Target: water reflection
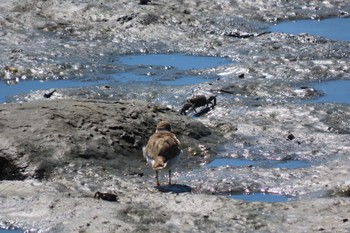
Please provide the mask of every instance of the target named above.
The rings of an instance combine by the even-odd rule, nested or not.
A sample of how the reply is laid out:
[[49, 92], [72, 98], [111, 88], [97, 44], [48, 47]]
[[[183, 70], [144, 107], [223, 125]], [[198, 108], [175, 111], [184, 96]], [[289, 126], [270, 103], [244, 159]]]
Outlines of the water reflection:
[[284, 195], [280, 194], [260, 193], [245, 193], [241, 194], [232, 194], [228, 195], [229, 198], [243, 200], [249, 202], [266, 202], [271, 203], [282, 202], [286, 202], [291, 200], [291, 197], [289, 196]]
[[350, 18], [330, 18], [332, 19], [316, 20], [300, 20], [294, 21], [282, 22], [270, 27], [269, 30], [273, 32], [281, 32], [285, 33], [294, 34], [308, 33], [308, 34], [320, 36], [334, 40], [343, 41], [350, 41]]
[[281, 160], [249, 160], [245, 159], [229, 158], [218, 158], [207, 164], [208, 169], [209, 168], [226, 166], [243, 167], [251, 167], [255, 166], [258, 167], [269, 168], [273, 167], [276, 168], [295, 169], [308, 167], [310, 166], [309, 162], [301, 160], [285, 160], [287, 161]]
[[197, 56], [192, 55], [180, 54], [140, 54], [138, 55], [128, 55], [122, 56], [118, 59], [121, 64], [141, 66], [162, 66], [168, 69], [175, 68], [181, 70], [204, 69], [215, 67], [231, 63], [229, 60], [221, 57]]
[[6, 102], [8, 96], [12, 96], [20, 94], [24, 94], [40, 90], [44, 90], [52, 88], [63, 88], [82, 87], [116, 83], [122, 85], [128, 83], [128, 84], [141, 83], [147, 85], [161, 85], [176, 86], [197, 84], [215, 80], [216, 76], [209, 74], [203, 75], [199, 72], [194, 70], [213, 68], [231, 63], [231, 61], [225, 58], [220, 57], [198, 56], [182, 54], [140, 54], [136, 55], [123, 55], [118, 57], [116, 61], [118, 68], [114, 68], [105, 80], [98, 79], [93, 81], [88, 81], [84, 82], [77, 80], [65, 79], [67, 80], [49, 80], [45, 81], [31, 80], [20, 80], [20, 82], [14, 85], [8, 85], [4, 82], [0, 82], [0, 102]]
[[229, 64], [230, 60], [220, 57], [198, 56], [182, 54], [178, 54], [144, 54], [124, 55], [119, 57], [116, 61], [117, 64], [125, 68], [127, 72], [113, 74], [112, 76], [114, 80], [125, 83], [141, 82], [156, 83], [172, 86], [197, 84], [209, 81], [214, 80], [216, 76], [204, 75], [197, 71], [195, 73], [194, 70], [213, 68], [224, 65]]
[[118, 74], [112, 76], [114, 80], [123, 83], [137, 83], [135, 82], [145, 83], [145, 85], [155, 84], [159, 84], [171, 86], [175, 86], [188, 85], [196, 84], [206, 82], [214, 79], [212, 78], [200, 76], [180, 75], [175, 75], [171, 76], [170, 74], [169, 76], [158, 74], [160, 75], [152, 75], [148, 76], [147, 74], [139, 74], [130, 72], [127, 72]]
[[333, 81], [321, 82], [313, 85], [314, 88], [320, 90], [325, 94], [319, 98], [311, 100], [309, 101], [314, 102], [324, 102], [333, 103], [346, 104], [350, 104], [350, 80], [335, 80]]
[[3, 82], [0, 82], [0, 102], [4, 102], [7, 101], [7, 97], [24, 93], [29, 93], [38, 90], [44, 90], [54, 88], [68, 88], [79, 87], [90, 86], [104, 83], [101, 81], [102, 82], [95, 81], [97, 82], [85, 82], [74, 80], [70, 80], [66, 79], [68, 80], [49, 80], [45, 81], [33, 80], [27, 80], [21, 81], [18, 83], [14, 85], [9, 85]]
[[1, 229], [0, 227], [0, 233], [20, 233], [25, 232], [17, 229]]

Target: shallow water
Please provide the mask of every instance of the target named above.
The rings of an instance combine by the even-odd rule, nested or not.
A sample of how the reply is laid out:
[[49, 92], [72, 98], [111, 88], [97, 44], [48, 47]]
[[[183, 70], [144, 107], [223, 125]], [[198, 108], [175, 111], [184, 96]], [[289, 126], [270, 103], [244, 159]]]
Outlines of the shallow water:
[[252, 166], [257, 164], [257, 162], [255, 161], [242, 159], [226, 158], [219, 158], [214, 160], [208, 164], [207, 163], [207, 167], [212, 168], [212, 167], [229, 166], [235, 166], [239, 167], [244, 166]]
[[4, 102], [8, 100], [7, 96], [20, 95], [18, 94], [30, 93], [34, 91], [40, 90], [44, 90], [56, 88], [67, 88], [80, 87], [96, 85], [102, 84], [102, 82], [85, 82], [74, 80], [50, 80], [46, 81], [32, 80], [24, 80], [24, 81], [17, 82], [19, 83], [13, 85], [9, 85], [3, 82], [0, 82], [0, 102]]
[[23, 231], [16, 229], [1, 229], [0, 227], [0, 233], [22, 233]]
[[350, 104], [350, 80], [335, 80], [333, 81], [321, 82], [314, 85], [313, 86], [315, 89], [320, 90], [325, 94], [319, 98], [310, 100], [312, 102], [322, 102], [346, 104]]
[[129, 55], [121, 56], [118, 60], [121, 64], [141, 66], [163, 66], [168, 68], [168, 69], [173, 67], [180, 70], [205, 69], [224, 65], [230, 63], [230, 61], [224, 58], [219, 57], [199, 56], [180, 54], [141, 54], [139, 55]]
[[147, 85], [162, 85], [169, 86], [192, 85], [215, 80], [216, 75], [206, 74], [192, 70], [197, 70], [213, 68], [231, 63], [229, 59], [220, 57], [198, 56], [182, 54], [141, 54], [137, 55], [123, 55], [118, 57], [114, 63], [118, 66], [109, 71], [110, 73], [102, 80], [92, 80], [82, 81], [69, 79], [61, 80], [49, 80], [45, 81], [31, 80], [22, 80], [14, 85], [8, 85], [4, 82], [0, 82], [0, 102], [8, 101], [10, 96], [29, 93], [39, 90], [66, 88], [79, 87], [86, 87], [90, 86], [114, 84], [120, 85], [137, 83], [141, 83]]
[[172, 86], [197, 84], [213, 80], [216, 76], [204, 75], [199, 72], [194, 72], [194, 70], [203, 70], [229, 64], [230, 62], [228, 59], [220, 57], [198, 56], [182, 54], [138, 54], [134, 55], [128, 55], [120, 56], [115, 62], [128, 72], [118, 73], [112, 75], [112, 78], [117, 81], [124, 83], [141, 82], [155, 83]]
[[279, 160], [258, 160], [256, 161], [243, 159], [231, 158], [219, 158], [214, 160], [208, 164], [207, 165], [208, 168], [218, 167], [225, 166], [232, 166], [237, 167], [252, 166], [268, 168], [275, 167], [273, 168], [278, 168], [295, 169], [309, 167], [310, 165], [307, 161], [297, 160], [285, 160], [287, 161]]
[[243, 200], [249, 202], [267, 202], [271, 203], [282, 202], [286, 202], [291, 200], [291, 198], [292, 197], [279, 194], [261, 193], [246, 193], [242, 194], [232, 194], [228, 195], [229, 198]]
[[277, 24], [270, 27], [269, 30], [273, 32], [281, 32], [285, 33], [294, 34], [308, 33], [308, 34], [320, 36], [334, 40], [343, 41], [350, 41], [350, 18], [330, 18], [332, 19], [316, 20], [302, 20], [283, 22]]
[[145, 83], [146, 86], [148, 82], [149, 83], [159, 84], [172, 86], [185, 85], [191, 85], [213, 80], [213, 78], [204, 77], [200, 76], [192, 76], [188, 75], [170, 76], [169, 77], [150, 75], [150, 76], [146, 74], [139, 74], [128, 72], [124, 73], [118, 74], [111, 76], [117, 81], [123, 83], [131, 83], [140, 82]]

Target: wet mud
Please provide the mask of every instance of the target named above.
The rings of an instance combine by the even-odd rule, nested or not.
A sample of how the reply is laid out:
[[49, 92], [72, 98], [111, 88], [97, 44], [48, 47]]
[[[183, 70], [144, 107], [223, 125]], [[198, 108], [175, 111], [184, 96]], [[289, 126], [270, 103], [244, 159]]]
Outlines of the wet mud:
[[[0, 107], [0, 228], [19, 228], [31, 232], [218, 232], [314, 232], [346, 232], [350, 230], [348, 209], [349, 201], [350, 106], [346, 104], [313, 101], [326, 94], [314, 83], [326, 81], [350, 79], [350, 43], [309, 34], [292, 34], [268, 31], [269, 26], [284, 21], [302, 19], [323, 19], [333, 17], [348, 17], [350, 6], [347, 1], [204, 1], [152, 1], [142, 5], [137, 1], [24, 1], [13, 0], [0, 3], [0, 52], [0, 78], [3, 85], [17, 85], [35, 80], [91, 82], [95, 84], [70, 88], [50, 86], [46, 89], [11, 96]], [[183, 86], [136, 82], [109, 82], [119, 75], [128, 71], [144, 73], [151, 72], [149, 77], [176, 73], [175, 68], [163, 66], [153, 70], [149, 66], [134, 68], [117, 62], [121, 55], [167, 53], [222, 57], [231, 61], [220, 66], [213, 66], [191, 70], [187, 74], [209, 77], [208, 81]], [[177, 185], [156, 187], [152, 169], [143, 161], [141, 149], [161, 118], [171, 121], [185, 153], [172, 178]], [[214, 158], [241, 159], [252, 161], [306, 161], [308, 166], [293, 168], [273, 166], [206, 166]], [[184, 116], [179, 113], [187, 98], [197, 94], [216, 95], [217, 104], [214, 109], [199, 109]], [[285, 202], [252, 202], [230, 198], [235, 194], [269, 194], [293, 198]], [[93, 197], [97, 192], [110, 194], [118, 200], [113, 202]], [[168, 172], [162, 171], [160, 179], [166, 179]]]

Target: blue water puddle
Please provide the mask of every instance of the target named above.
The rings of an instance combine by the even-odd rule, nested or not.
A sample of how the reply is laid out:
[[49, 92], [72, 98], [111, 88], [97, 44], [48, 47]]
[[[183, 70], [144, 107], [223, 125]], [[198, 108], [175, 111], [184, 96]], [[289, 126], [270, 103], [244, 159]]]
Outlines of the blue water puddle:
[[137, 55], [122, 55], [117, 58], [116, 62], [118, 67], [108, 73], [108, 80], [93, 81], [65, 80], [50, 80], [46, 81], [26, 80], [22, 80], [15, 85], [8, 85], [4, 82], [0, 82], [0, 102], [6, 102], [8, 97], [21, 94], [25, 94], [39, 90], [66, 88], [74, 88], [109, 84], [116, 83], [121, 85], [133, 83], [141, 83], [147, 85], [166, 85], [170, 86], [191, 85], [215, 80], [216, 75], [206, 74], [202, 74], [196, 70], [212, 68], [232, 63], [229, 59], [220, 57], [198, 56], [182, 54], [139, 54]]
[[0, 228], [0, 233], [22, 233], [25, 232], [17, 229], [4, 229]]
[[124, 72], [126, 73], [122, 73], [114, 75], [112, 77], [120, 82], [124, 83], [141, 82], [152, 82], [152, 78], [151, 77], [146, 75], [147, 74], [141, 75], [143, 74], [139, 74], [128, 72]]
[[317, 89], [315, 90], [320, 90], [323, 94], [324, 95], [316, 99], [308, 100], [311, 102], [326, 103], [326, 102], [330, 103], [349, 104], [350, 104], [350, 80], [333, 80], [335, 81], [331, 81], [321, 82], [316, 84], [312, 84], [313, 88]]
[[229, 166], [235, 166], [239, 167], [244, 166], [252, 166], [256, 164], [256, 161], [242, 159], [226, 158], [219, 158], [214, 160], [208, 164], [207, 163], [207, 167], [212, 168], [212, 167]]
[[89, 82], [88, 81], [84, 82], [75, 80], [70, 80], [66, 79], [68, 80], [49, 80], [45, 81], [33, 80], [25, 80], [21, 81], [16, 84], [12, 85], [9, 85], [3, 82], [0, 82], [0, 102], [4, 102], [7, 101], [7, 97], [15, 95], [28, 93], [39, 90], [43, 90], [55, 88], [59, 89], [60, 88], [70, 88], [97, 85], [104, 83], [103, 81]]
[[339, 41], [350, 41], [350, 18], [329, 18], [331, 19], [317, 20], [302, 20], [283, 22], [277, 24], [270, 27], [268, 30], [274, 32], [280, 32], [292, 34], [298, 34], [305, 33], [319, 36]]
[[115, 62], [120, 66], [125, 66], [126, 72], [113, 74], [112, 78], [117, 81], [124, 83], [141, 82], [145, 82], [171, 86], [188, 85], [192, 85], [215, 80], [216, 76], [208, 74], [204, 75], [199, 72], [193, 72], [199, 70], [218, 67], [221, 66], [226, 65], [232, 62], [228, 59], [220, 57], [198, 56], [174, 53], [176, 54], [140, 54], [120, 56]]
[[186, 85], [191, 85], [214, 80], [214, 78], [198, 76], [180, 75], [179, 76], [175, 75], [174, 76], [166, 77], [159, 75], [152, 75], [148, 76], [147, 74], [140, 74], [128, 72], [124, 72], [126, 73], [122, 73], [111, 76], [116, 80], [122, 83], [128, 83], [143, 82], [157, 84], [167, 85], [171, 86]]
[[306, 161], [300, 160], [290, 160], [286, 161], [269, 161], [270, 164], [271, 162], [272, 167], [282, 168], [291, 169], [305, 168], [310, 167], [310, 163]]
[[305, 168], [310, 166], [310, 163], [306, 161], [300, 160], [285, 160], [287, 161], [281, 160], [249, 160], [245, 159], [229, 158], [219, 158], [215, 159], [206, 165], [208, 168], [223, 167], [227, 166], [240, 167], [253, 167], [274, 168], [279, 168], [292, 169]]
[[161, 66], [170, 68], [173, 67], [180, 70], [206, 69], [220, 66], [225, 65], [231, 63], [228, 59], [220, 57], [198, 56], [182, 54], [140, 54], [136, 55], [128, 55], [122, 56], [118, 59], [121, 64], [141, 66]]
[[167, 80], [159, 81], [160, 84], [167, 85], [175, 86], [186, 85], [191, 85], [196, 84], [213, 80], [212, 78], [199, 77], [195, 76], [181, 76], [181, 77], [173, 79], [174, 80]]
[[249, 202], [265, 202], [270, 203], [283, 202], [287, 202], [293, 199], [291, 198], [293, 197], [289, 196], [280, 194], [262, 193], [244, 193], [242, 194], [230, 194], [226, 196], [229, 197], [229, 198], [243, 200]]

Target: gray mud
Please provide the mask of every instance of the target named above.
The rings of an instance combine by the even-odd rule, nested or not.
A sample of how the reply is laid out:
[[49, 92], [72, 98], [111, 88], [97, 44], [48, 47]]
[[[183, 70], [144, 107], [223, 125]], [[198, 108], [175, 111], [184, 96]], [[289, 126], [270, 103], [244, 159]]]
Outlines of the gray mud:
[[[32, 232], [311, 232], [349, 232], [350, 162], [350, 106], [333, 103], [312, 103], [304, 101], [322, 96], [322, 92], [312, 87], [313, 82], [340, 79], [350, 79], [350, 44], [306, 34], [295, 35], [268, 32], [267, 28], [274, 23], [285, 20], [308, 18], [348, 17], [350, 6], [347, 0], [337, 1], [155, 1], [140, 6], [137, 1], [107, 1], [13, 0], [0, 3], [0, 47], [1, 81], [11, 84], [33, 79], [72, 79], [82, 81], [108, 80], [111, 76], [126, 70], [115, 61], [118, 55], [140, 53], [180, 53], [226, 57], [235, 62], [221, 67], [205, 69], [197, 72], [221, 77], [212, 82], [182, 87], [134, 84], [58, 89], [51, 99], [43, 100], [43, 91], [31, 95], [15, 97], [16, 102], [0, 105], [0, 227], [17, 227]], [[167, 193], [155, 189], [153, 173], [142, 158], [141, 149], [160, 118], [170, 120], [186, 152], [174, 174], [174, 181], [192, 192]], [[267, 160], [307, 160], [311, 166], [295, 169], [254, 167], [217, 167], [208, 169], [205, 164], [219, 156], [227, 158], [239, 158]], [[218, 107], [197, 118], [179, 115], [178, 111], [193, 90], [217, 95]], [[294, 196], [294, 201], [279, 203], [253, 203], [227, 198], [222, 194], [241, 193], [246, 192], [264, 192]], [[115, 193], [119, 202], [110, 202], [92, 198], [97, 191]], [[160, 178], [164, 183], [168, 177], [164, 171]]]

